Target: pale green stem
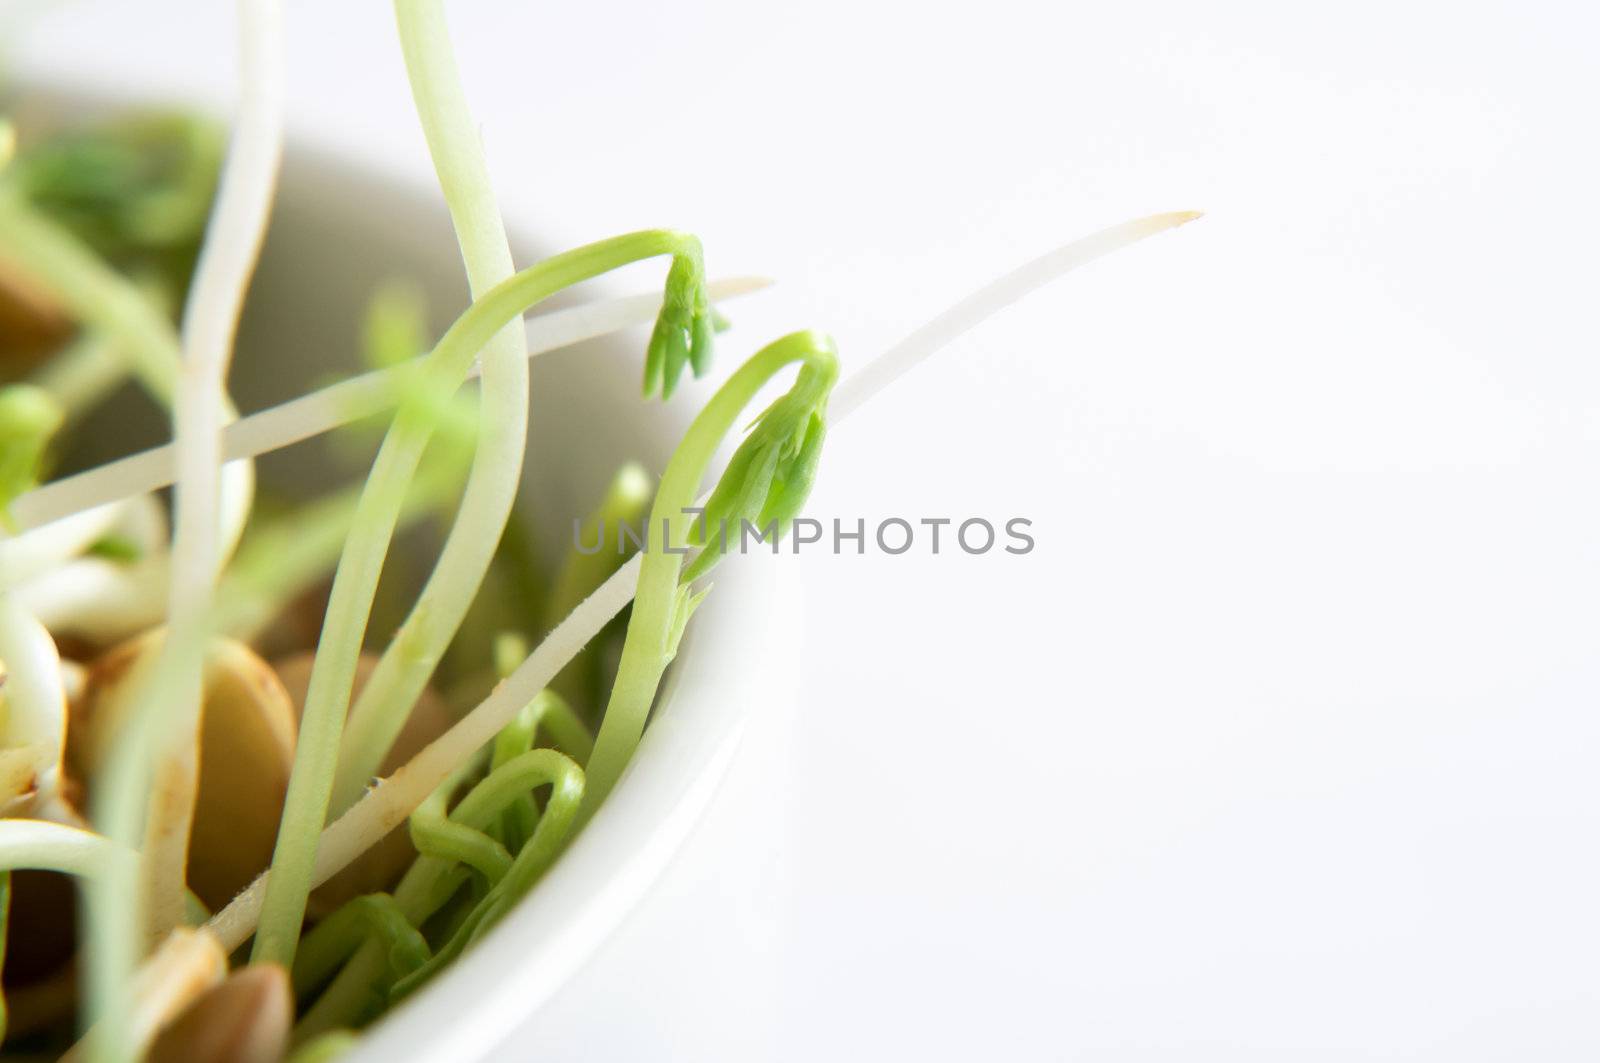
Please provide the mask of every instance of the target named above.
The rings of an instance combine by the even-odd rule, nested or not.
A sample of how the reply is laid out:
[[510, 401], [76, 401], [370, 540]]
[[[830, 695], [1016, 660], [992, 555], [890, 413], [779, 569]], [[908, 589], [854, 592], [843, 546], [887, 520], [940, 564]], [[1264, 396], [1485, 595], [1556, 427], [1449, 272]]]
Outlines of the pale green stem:
[[[414, 398], [401, 407], [381, 447], [358, 503], [353, 532], [347, 541], [336, 573], [303, 712], [301, 730], [252, 958], [291, 966], [311, 881], [318, 837], [326, 817], [357, 662], [378, 579], [409, 483], [435, 425]], [[446, 395], [462, 384], [474, 356], [500, 330], [532, 306], [567, 287], [633, 261], [664, 254], [692, 256], [698, 266], [699, 246], [693, 238], [669, 231], [648, 231], [606, 240], [555, 256], [515, 275], [475, 302], [444, 335], [423, 363], [424, 379]], [[390, 705], [386, 722], [400, 718]]]
[[[359, 485], [316, 500], [286, 516], [266, 521], [244, 538], [216, 597], [215, 630], [249, 643], [295, 599], [333, 569], [352, 526], [360, 494]], [[424, 460], [402, 507], [398, 525], [406, 526], [441, 508], [453, 497], [461, 481], [453, 463]]]
[[[458, 513], [433, 570], [416, 603], [384, 651], [350, 712], [350, 734], [335, 781], [331, 810], [336, 816], [356, 800], [379, 767], [470, 608], [502, 537], [520, 485], [528, 422], [528, 364], [519, 322], [512, 321], [483, 348], [478, 443]], [[513, 262], [478, 133], [457, 71], [441, 0], [395, 0], [394, 9], [416, 108], [457, 236], [473, 297], [479, 297], [513, 273]]]

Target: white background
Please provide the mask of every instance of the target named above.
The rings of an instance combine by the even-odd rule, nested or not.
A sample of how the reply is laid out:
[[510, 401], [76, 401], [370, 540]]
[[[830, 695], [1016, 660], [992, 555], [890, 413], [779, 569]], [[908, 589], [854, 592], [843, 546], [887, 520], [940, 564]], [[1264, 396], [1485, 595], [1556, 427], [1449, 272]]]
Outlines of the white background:
[[[681, 0], [662, 4], [453, 4], [457, 43], [509, 215], [559, 245], [663, 223], [700, 232], [714, 273], [768, 272], [780, 287], [738, 308], [723, 363], [790, 327], [825, 327], [856, 365], [973, 286], [1081, 232], [1156, 209], [1206, 208], [1209, 217], [1061, 282], [925, 366], [834, 436], [812, 512], [821, 517], [1030, 516], [1039, 542], [1030, 557], [787, 558], [810, 592], [793, 704], [752, 705], [752, 736], [705, 825], [652, 898], [518, 1043], [518, 1059], [984, 1058], [1117, 1060], [1592, 1059], [1600, 1048], [1600, 730], [1597, 281], [1596, 8], [1585, 3], [1458, 3], [772, 4]], [[228, 5], [194, 2], [39, 5], [11, 2], [0, 35], [23, 72], [226, 103], [232, 58]], [[427, 180], [387, 6], [292, 4], [293, 117], [300, 134]]]

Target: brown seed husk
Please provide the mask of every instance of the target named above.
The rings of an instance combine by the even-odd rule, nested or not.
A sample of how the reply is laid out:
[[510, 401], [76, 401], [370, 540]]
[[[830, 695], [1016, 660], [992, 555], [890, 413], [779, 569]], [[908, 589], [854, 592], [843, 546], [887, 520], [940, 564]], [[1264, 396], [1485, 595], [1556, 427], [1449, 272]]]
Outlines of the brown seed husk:
[[288, 1043], [293, 1015], [293, 1005], [288, 975], [280, 965], [260, 964], [237, 971], [195, 1001], [156, 1036], [146, 1063], [273, 1063], [282, 1058]]
[[[208, 931], [180, 928], [173, 931], [135, 973], [132, 990], [133, 1003], [122, 1047], [137, 1059], [159, 1032], [211, 988], [219, 984], [227, 974], [227, 959], [217, 938]], [[62, 1057], [61, 1063], [78, 1063], [89, 1058], [89, 1039], [95, 1034], [91, 1032]]]
[[[291, 768], [297, 727], [296, 709], [274, 670], [242, 642], [215, 638], [208, 649], [202, 714], [199, 782], [187, 870], [189, 886], [212, 911], [222, 907], [270, 863]], [[68, 738], [68, 762], [72, 770], [91, 783], [124, 713], [138, 672], [160, 649], [159, 629], [114, 647], [91, 665], [87, 692], [72, 708]]]

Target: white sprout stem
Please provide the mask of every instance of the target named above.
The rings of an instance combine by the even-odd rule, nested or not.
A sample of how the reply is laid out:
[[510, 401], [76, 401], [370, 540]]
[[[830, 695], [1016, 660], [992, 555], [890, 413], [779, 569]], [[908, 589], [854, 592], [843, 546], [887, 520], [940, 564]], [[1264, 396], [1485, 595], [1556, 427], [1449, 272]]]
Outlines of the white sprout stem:
[[[272, 452], [392, 408], [396, 403], [398, 375], [415, 368], [409, 365], [362, 374], [229, 423], [222, 431], [223, 458], [231, 462]], [[175, 470], [175, 447], [167, 443], [49, 483], [19, 496], [12, 504], [11, 514], [18, 529], [25, 533], [51, 527], [85, 510], [160, 489], [172, 483]], [[661, 291], [601, 300], [532, 316], [527, 321], [526, 354], [534, 357], [654, 321], [662, 305]], [[723, 302], [770, 287], [770, 279], [738, 276], [709, 283], [708, 295], [713, 303]], [[480, 374], [475, 365], [468, 379]]]
[[[355, 801], [380, 765], [478, 593], [516, 500], [527, 444], [528, 406], [528, 362], [515, 320], [494, 337], [479, 356], [483, 374], [477, 444], [459, 510], [425, 586], [351, 707], [329, 810], [335, 816]], [[441, 0], [394, 0], [395, 15], [418, 116], [457, 235], [473, 298], [478, 298], [515, 271], [508, 239], [495, 198], [486, 160], [455, 61]]]
[[[198, 778], [198, 738], [206, 618], [226, 539], [230, 550], [243, 526], [254, 475], [247, 463], [224, 470], [219, 435], [223, 417], [234, 415], [223, 386], [239, 314], [265, 229], [281, 153], [283, 88], [280, 5], [277, 0], [240, 0], [238, 10], [241, 63], [239, 114], [184, 316], [174, 403], [174, 428], [178, 473], [174, 560], [169, 572], [169, 632], [131, 725], [137, 733], [125, 737], [96, 805], [100, 826], [112, 841], [125, 842], [138, 835], [141, 812], [145, 812], [144, 853], [134, 883], [117, 874], [93, 882], [87, 892], [91, 947], [87, 975], [91, 1013], [100, 1023], [90, 1051], [97, 1058], [126, 1058], [132, 962], [150, 945], [183, 920], [185, 867]], [[152, 757], [148, 802], [138, 798], [147, 776], [135, 758]], [[143, 920], [126, 918], [130, 895]]]
[[224, 472], [221, 439], [227, 375], [239, 320], [270, 216], [282, 151], [284, 85], [281, 4], [278, 0], [240, 0], [238, 6], [240, 58], [238, 113], [180, 328], [183, 356], [174, 405], [175, 486], [173, 547], [168, 586], [168, 632], [163, 649], [171, 685], [154, 692], [165, 704], [156, 747], [160, 751], [144, 845], [145, 895], [148, 941], [158, 941], [183, 920], [188, 845], [198, 785], [198, 752], [204, 648], [213, 594], [223, 561], [223, 513], [219, 493]]
[[[559, 624], [510, 677], [450, 729], [376, 786], [323, 831], [317, 849], [312, 882], [321, 885], [398, 825], [460, 764], [488, 743], [593, 637], [632, 600], [643, 557], [637, 553]], [[1192, 211], [1152, 216], [1102, 230], [1033, 261], [982, 288], [923, 325], [837, 388], [829, 409], [830, 426], [835, 426], [900, 376], [979, 323], [1051, 280], [1095, 259], [1200, 216]], [[230, 950], [248, 939], [260, 914], [269, 874], [261, 875], [207, 924]], [[874, 371], [879, 362], [888, 362], [893, 372]], [[841, 391], [849, 395], [847, 403], [837, 401]]]
[[127, 507], [123, 500], [100, 503], [78, 511], [51, 523], [0, 541], [0, 588], [14, 587], [78, 555], [111, 530]]
[[131, 853], [93, 831], [40, 820], [0, 819], [0, 871], [29, 869], [53, 871], [88, 879], [103, 878], [119, 857], [126, 861]]

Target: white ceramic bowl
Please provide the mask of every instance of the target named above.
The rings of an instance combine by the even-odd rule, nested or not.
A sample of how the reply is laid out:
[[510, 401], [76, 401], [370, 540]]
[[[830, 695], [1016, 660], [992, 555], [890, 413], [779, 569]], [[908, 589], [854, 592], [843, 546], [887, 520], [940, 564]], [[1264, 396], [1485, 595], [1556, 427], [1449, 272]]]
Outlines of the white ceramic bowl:
[[[351, 1060], [476, 1060], [489, 1054], [571, 977], [650, 887], [704, 810], [738, 743], [745, 714], [773, 697], [766, 660], [774, 619], [787, 611], [779, 567], [734, 556], [719, 567], [715, 590], [695, 617], [635, 760], [609, 799], [544, 880], [490, 935], [369, 1031]], [[435, 190], [403, 184], [315, 151], [290, 147], [269, 237], [242, 326], [231, 384], [245, 411], [279, 402], [331, 375], [354, 368], [362, 311], [376, 284], [393, 277], [415, 281], [427, 292], [435, 325], [441, 328], [467, 304], [459, 258], [446, 213]], [[590, 509], [619, 463], [633, 457], [659, 472], [706, 388], [688, 385], [671, 405], [639, 397], [645, 329], [535, 358], [530, 439], [523, 494], [533, 501], [536, 537], [552, 557], [571, 533], [571, 520]], [[262, 460], [261, 480], [288, 491], [302, 490], [324, 465], [312, 443]], [[33, 92], [24, 114], [103, 112], [110, 108], [57, 92]], [[114, 414], [148, 442], [165, 437], [165, 426], [139, 402], [129, 402]], [[534, 262], [542, 250], [534, 240], [516, 240], [518, 263]], [[608, 291], [598, 283], [584, 293], [588, 298]], [[118, 431], [119, 449], [126, 449], [127, 433]]]

